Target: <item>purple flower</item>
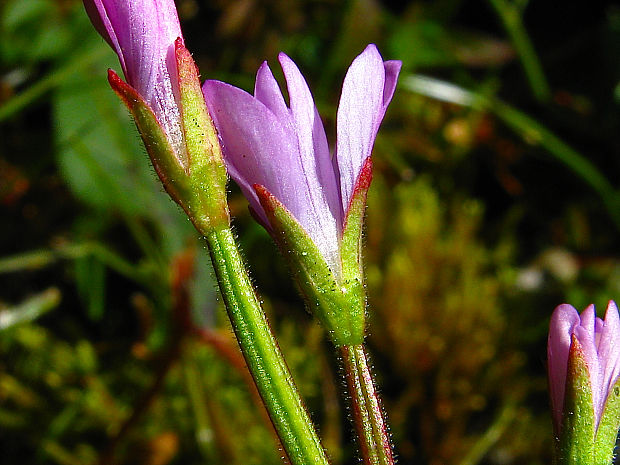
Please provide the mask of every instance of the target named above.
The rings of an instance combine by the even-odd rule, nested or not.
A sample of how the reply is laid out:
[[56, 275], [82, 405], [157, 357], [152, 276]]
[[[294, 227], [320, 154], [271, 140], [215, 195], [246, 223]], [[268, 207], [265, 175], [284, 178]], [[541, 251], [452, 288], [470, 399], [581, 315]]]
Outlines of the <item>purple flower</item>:
[[330, 152], [324, 128], [307, 84], [294, 62], [282, 52], [278, 57], [287, 83], [290, 105], [286, 104], [278, 84], [266, 62], [258, 70], [253, 96], [240, 89], [219, 81], [206, 81], [202, 87], [207, 104], [223, 143], [225, 161], [230, 175], [238, 183], [259, 220], [269, 229], [269, 221], [254, 187], [262, 186], [286, 207], [314, 242], [332, 271], [337, 274], [341, 268], [339, 243], [351, 200], [365, 163], [369, 159], [378, 129], [394, 92], [401, 65], [399, 61], [383, 61], [375, 45], [371, 44], [354, 60], [345, 77], [337, 117], [337, 141], [333, 157]]
[[556, 433], [560, 432], [564, 408], [569, 358], [574, 356], [574, 352], [579, 354], [585, 362], [592, 394], [595, 428], [599, 424], [608, 396], [617, 380], [620, 373], [620, 320], [616, 304], [611, 300], [608, 305], [604, 321], [597, 317], [594, 306], [590, 305], [579, 315], [575, 308], [566, 304], [561, 305], [556, 308], [551, 318], [548, 342], [548, 372], [553, 416]]
[[178, 104], [178, 90], [175, 54], [175, 39], [180, 38], [182, 44], [182, 35], [174, 1], [170, 0], [83, 0], [87, 12], [93, 24], [97, 30], [116, 52], [128, 84], [133, 87], [151, 108], [183, 165], [187, 163], [187, 158]]

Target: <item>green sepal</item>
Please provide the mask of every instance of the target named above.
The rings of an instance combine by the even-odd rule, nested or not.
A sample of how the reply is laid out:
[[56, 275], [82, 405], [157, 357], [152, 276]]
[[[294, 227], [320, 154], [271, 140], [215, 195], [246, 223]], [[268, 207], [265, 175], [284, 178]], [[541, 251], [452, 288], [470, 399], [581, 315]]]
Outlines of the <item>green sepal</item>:
[[283, 204], [277, 199], [262, 185], [253, 185], [254, 189], [269, 220], [274, 239], [291, 267], [296, 281], [309, 306], [311, 312], [316, 315], [328, 331], [333, 342], [337, 346], [362, 344], [364, 337], [365, 315], [365, 299], [361, 282], [357, 281], [351, 283], [343, 282], [336, 277], [326, 262], [320, 251], [304, 229]]
[[175, 55], [177, 64], [180, 110], [188, 159], [189, 183], [194, 194], [191, 198], [189, 207], [192, 219], [202, 232], [209, 231], [215, 228], [227, 227], [229, 223], [229, 217], [226, 194], [227, 174], [216, 129], [207, 109], [201, 88], [197, 67], [190, 53], [183, 44], [181, 39], [177, 39], [175, 43]]
[[169, 195], [180, 205], [185, 209], [184, 201], [190, 194], [190, 189], [188, 178], [167, 137], [151, 108], [135, 89], [123, 81], [113, 70], [108, 69], [108, 80], [112, 88], [127, 107], [133, 117], [154, 168]]
[[611, 388], [605, 403], [597, 430], [594, 448], [595, 456], [594, 465], [608, 465], [612, 463], [613, 459], [617, 436], [620, 428], [620, 377]]
[[341, 253], [343, 281], [350, 286], [359, 286], [363, 290], [362, 236], [368, 190], [372, 179], [372, 162], [370, 156], [363, 165], [357, 180], [350, 203], [345, 216], [343, 231], [340, 247]]
[[[183, 209], [198, 230], [204, 234], [214, 230], [228, 227], [229, 217], [226, 195], [227, 175], [216, 130], [207, 109], [201, 89], [197, 68], [189, 52], [183, 45], [181, 40], [177, 39], [175, 46], [179, 95], [179, 107], [184, 135], [185, 151], [183, 155], [176, 153], [156, 116], [148, 104], [135, 89], [126, 83], [112, 70], [108, 70], [108, 79], [112, 88], [126, 105], [134, 119], [153, 165], [167, 192]], [[187, 156], [186, 167], [181, 161]]]
[[561, 430], [556, 446], [556, 465], [593, 465], [595, 454], [595, 433], [596, 429], [592, 391], [589, 373], [584, 352], [582, 347], [575, 335], [573, 335], [568, 360], [564, 406]]
[[349, 205], [345, 214], [343, 231], [340, 246], [342, 269], [342, 286], [356, 295], [360, 304], [350, 309], [352, 319], [360, 321], [362, 326], [365, 327], [366, 311], [366, 297], [365, 293], [362, 254], [362, 247], [363, 229], [367, 199], [367, 195], [372, 179], [372, 161], [369, 156], [363, 165], [355, 185]]

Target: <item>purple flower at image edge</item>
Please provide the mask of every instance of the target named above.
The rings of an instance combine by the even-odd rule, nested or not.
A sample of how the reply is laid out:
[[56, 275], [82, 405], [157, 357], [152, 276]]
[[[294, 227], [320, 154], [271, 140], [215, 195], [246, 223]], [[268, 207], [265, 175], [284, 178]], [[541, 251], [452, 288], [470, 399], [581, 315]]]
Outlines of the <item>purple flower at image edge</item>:
[[164, 130], [175, 152], [181, 159], [182, 164], [186, 164], [185, 148], [177, 98], [178, 92], [175, 52], [175, 42], [178, 38], [183, 41], [182, 35], [174, 0], [83, 0], [84, 6], [95, 28], [116, 52], [128, 84], [133, 87], [150, 107]]
[[548, 342], [548, 370], [553, 418], [556, 432], [560, 432], [564, 407], [568, 362], [572, 344], [578, 343], [586, 363], [592, 393], [595, 427], [599, 424], [607, 398], [620, 374], [620, 319], [616, 304], [610, 300], [604, 320], [598, 318], [593, 305], [588, 306], [580, 315], [575, 308], [567, 304], [560, 305], [555, 310], [551, 318]]
[[288, 107], [277, 82], [266, 62], [258, 69], [253, 96], [242, 90], [219, 81], [206, 81], [202, 87], [205, 99], [222, 141], [224, 156], [229, 174], [239, 185], [258, 219], [269, 229], [269, 221], [254, 186], [261, 185], [286, 207], [314, 242], [333, 272], [338, 273], [340, 266], [339, 240], [346, 220], [348, 208], [363, 167], [370, 156], [378, 129], [394, 93], [401, 65], [399, 61], [384, 61], [375, 45], [370, 44], [352, 63], [345, 77], [337, 115], [337, 140], [333, 158], [330, 152], [324, 127], [307, 84], [294, 62], [282, 52], [278, 57], [286, 80], [290, 103]]

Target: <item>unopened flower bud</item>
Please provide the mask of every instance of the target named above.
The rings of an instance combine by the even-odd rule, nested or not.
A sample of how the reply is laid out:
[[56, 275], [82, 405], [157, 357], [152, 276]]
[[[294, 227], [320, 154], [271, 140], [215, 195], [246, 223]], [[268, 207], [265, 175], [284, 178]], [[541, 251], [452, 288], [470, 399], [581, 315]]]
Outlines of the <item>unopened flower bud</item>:
[[548, 342], [548, 372], [556, 446], [556, 461], [558, 465], [608, 465], [612, 462], [614, 449], [620, 423], [620, 318], [615, 303], [610, 300], [604, 320], [596, 317], [594, 305], [590, 305], [580, 315], [572, 306], [565, 304], [558, 306], [552, 315]]

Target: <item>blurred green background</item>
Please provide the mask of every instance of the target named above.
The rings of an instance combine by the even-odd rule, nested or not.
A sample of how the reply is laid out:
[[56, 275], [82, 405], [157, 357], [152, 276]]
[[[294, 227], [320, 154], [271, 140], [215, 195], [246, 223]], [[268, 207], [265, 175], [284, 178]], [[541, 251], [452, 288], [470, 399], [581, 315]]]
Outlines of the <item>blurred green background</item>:
[[[410, 2], [368, 0], [236, 1], [178, 0], [185, 39], [205, 78], [222, 79], [251, 91], [256, 68], [268, 59], [281, 80], [275, 57], [281, 49], [294, 59], [307, 77], [333, 144], [336, 108], [342, 79], [350, 62], [369, 41], [377, 43], [385, 59], [403, 60], [401, 80], [374, 149], [375, 175], [369, 198], [365, 253], [370, 322], [369, 344], [400, 464], [549, 464], [552, 442], [545, 373], [547, 324], [554, 306], [566, 301], [581, 309], [594, 302], [602, 312], [608, 300], [620, 296], [620, 8], [610, 3], [511, 0]], [[92, 28], [78, 0], [0, 0], [0, 450], [5, 464], [281, 464], [272, 430], [252, 388], [215, 289], [206, 252], [186, 218], [161, 189], [127, 112], [106, 84], [106, 68], [120, 69], [116, 57]], [[334, 465], [357, 463], [356, 450], [344, 402], [338, 364], [322, 329], [307, 314], [269, 237], [251, 218], [236, 185], [229, 188], [235, 227], [269, 318]]]

